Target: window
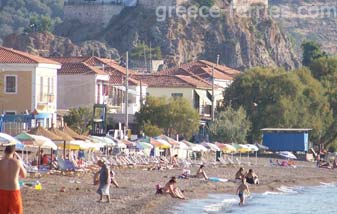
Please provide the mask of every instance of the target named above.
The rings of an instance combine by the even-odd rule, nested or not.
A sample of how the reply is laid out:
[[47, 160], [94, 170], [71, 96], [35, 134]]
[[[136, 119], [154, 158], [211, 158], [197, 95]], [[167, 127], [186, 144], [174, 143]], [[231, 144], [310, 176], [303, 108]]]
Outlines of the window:
[[41, 75], [40, 80], [40, 102], [44, 101], [43, 100], [43, 78]]
[[52, 76], [51, 81], [51, 89], [50, 93], [53, 94], [54, 94], [54, 79]]
[[47, 87], [47, 91], [48, 95], [51, 94], [51, 78], [48, 77]]
[[5, 93], [17, 93], [17, 76], [15, 75], [5, 75]]
[[173, 93], [170, 95], [174, 98], [183, 97], [183, 94], [181, 93]]

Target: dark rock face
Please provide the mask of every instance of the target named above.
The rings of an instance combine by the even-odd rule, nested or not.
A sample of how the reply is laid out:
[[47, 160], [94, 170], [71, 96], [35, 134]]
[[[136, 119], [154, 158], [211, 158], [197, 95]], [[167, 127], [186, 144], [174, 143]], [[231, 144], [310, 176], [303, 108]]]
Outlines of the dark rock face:
[[97, 41], [86, 41], [81, 43], [77, 45], [73, 43], [70, 39], [64, 37], [56, 36], [50, 33], [31, 33], [29, 34], [20, 34], [18, 35], [14, 34], [7, 36], [4, 40], [3, 44], [4, 46], [28, 52], [33, 53], [46, 57], [53, 56], [51, 57], [64, 56], [96, 56], [115, 59], [119, 58], [118, 50], [107, 47], [104, 43]]

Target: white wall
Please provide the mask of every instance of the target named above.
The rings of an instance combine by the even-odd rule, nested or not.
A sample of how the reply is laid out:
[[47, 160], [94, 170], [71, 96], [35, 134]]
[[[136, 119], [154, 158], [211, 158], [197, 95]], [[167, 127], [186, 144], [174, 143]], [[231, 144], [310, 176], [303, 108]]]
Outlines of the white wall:
[[58, 102], [57, 109], [63, 109], [76, 108], [82, 106], [91, 106], [95, 103], [96, 93], [96, 79], [95, 75], [58, 75], [58, 95], [57, 93]]

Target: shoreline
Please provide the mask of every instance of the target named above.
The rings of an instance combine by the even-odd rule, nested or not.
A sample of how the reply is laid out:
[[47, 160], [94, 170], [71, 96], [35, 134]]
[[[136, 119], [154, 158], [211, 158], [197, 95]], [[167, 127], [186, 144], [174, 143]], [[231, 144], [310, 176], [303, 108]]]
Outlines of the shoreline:
[[[110, 187], [111, 197], [112, 204], [97, 203], [98, 196], [96, 193], [97, 186], [92, 185], [92, 173], [72, 177], [59, 175], [47, 175], [38, 179], [26, 179], [29, 180], [39, 180], [42, 185], [42, 190], [38, 191], [31, 188], [25, 187], [22, 190], [24, 209], [25, 213], [43, 214], [46, 209], [50, 213], [113, 213], [162, 214], [172, 213], [174, 207], [191, 199], [199, 199], [206, 198], [210, 194], [235, 194], [238, 184], [231, 182], [215, 182], [202, 180], [197, 178], [183, 179], [177, 179], [177, 186], [183, 190], [188, 200], [185, 201], [171, 198], [169, 195], [156, 195], [155, 193], [157, 184], [163, 185], [168, 181], [171, 176], [177, 176], [182, 173], [182, 169], [175, 169], [163, 171], [149, 171], [138, 168], [128, 168], [126, 169], [114, 169], [121, 188]], [[245, 166], [245, 171], [252, 167], [259, 177], [260, 185], [250, 185], [250, 191], [256, 193], [262, 193], [268, 191], [276, 191], [281, 186], [316, 186], [322, 183], [332, 183], [337, 181], [337, 170], [332, 170], [315, 168], [313, 163], [298, 161], [298, 168], [272, 167], [268, 165], [269, 159], [265, 158], [259, 158], [258, 165]], [[217, 177], [221, 178], [232, 179], [239, 166], [222, 166], [214, 167], [207, 165], [205, 169], [209, 177]], [[192, 175], [197, 171], [197, 165], [191, 168]], [[59, 192], [64, 187], [66, 192]]]

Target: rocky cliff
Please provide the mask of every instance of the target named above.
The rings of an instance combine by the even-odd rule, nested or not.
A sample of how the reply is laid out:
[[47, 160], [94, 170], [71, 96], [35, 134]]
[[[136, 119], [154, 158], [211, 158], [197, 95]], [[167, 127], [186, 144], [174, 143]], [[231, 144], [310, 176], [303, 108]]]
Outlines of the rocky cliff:
[[81, 26], [77, 23], [64, 23], [55, 29], [58, 36], [50, 34], [25, 34], [7, 37], [4, 41], [4, 45], [30, 51], [38, 52], [44, 55], [92, 55], [116, 58], [117, 54], [114, 48], [116, 48], [120, 54], [131, 50], [137, 43], [144, 42], [148, 45], [160, 48], [167, 64], [171, 66], [200, 58], [215, 61], [218, 53], [220, 57], [220, 63], [243, 70], [255, 66], [280, 66], [290, 69], [299, 66], [299, 62], [288, 39], [281, 31], [271, 18], [265, 15], [261, 15], [257, 18], [243, 18], [223, 12], [219, 18], [186, 17], [171, 17], [163, 21], [158, 21], [154, 11], [138, 7], [123, 10], [119, 16], [114, 17], [105, 29], [94, 26]]
[[46, 57], [53, 56], [51, 57], [64, 56], [93, 56], [91, 55], [97, 56], [115, 59], [119, 59], [119, 55], [117, 50], [113, 48], [108, 47], [105, 43], [98, 41], [93, 40], [89, 40], [75, 44], [68, 38], [57, 36], [51, 33], [31, 33], [29, 34], [25, 33], [23, 34], [12, 34], [6, 37], [3, 42], [3, 46], [9, 47], [23, 51], [34, 53]]
[[292, 0], [270, 0], [270, 5], [275, 8], [276, 13], [272, 16], [276, 22], [289, 37], [294, 45], [294, 50], [301, 56], [301, 45], [304, 40], [312, 40], [317, 42], [321, 45], [323, 50], [333, 55], [337, 55], [337, 0], [308, 0], [304, 1]]

